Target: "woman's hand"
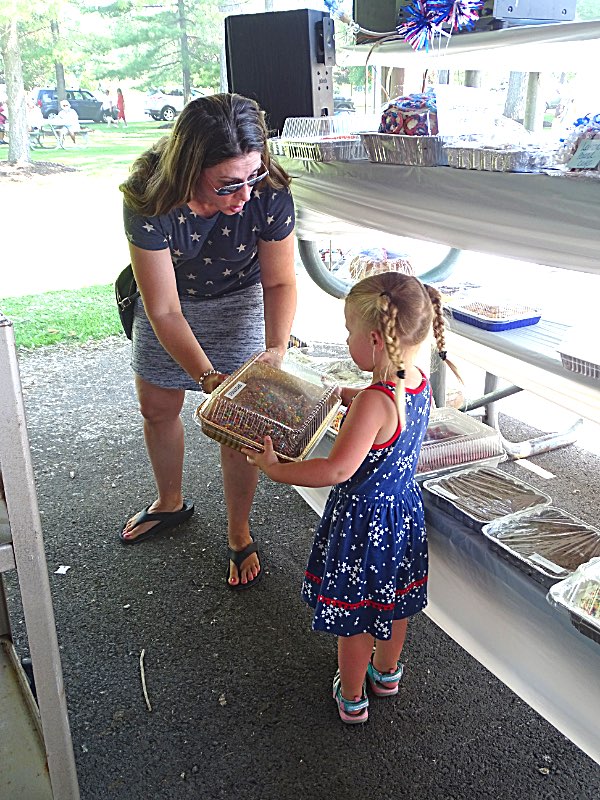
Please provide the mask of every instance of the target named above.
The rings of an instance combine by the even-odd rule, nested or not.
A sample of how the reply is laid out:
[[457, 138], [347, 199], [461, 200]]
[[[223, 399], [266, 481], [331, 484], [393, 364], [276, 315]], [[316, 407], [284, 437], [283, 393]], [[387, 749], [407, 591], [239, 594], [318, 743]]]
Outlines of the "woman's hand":
[[285, 351], [282, 352], [279, 348], [272, 347], [267, 349], [259, 356], [257, 360], [265, 362], [274, 367], [278, 369], [281, 365]]
[[278, 459], [274, 451], [272, 440], [270, 436], [265, 436], [264, 441], [264, 452], [260, 452], [247, 448], [242, 448], [242, 453], [246, 456], [248, 463], [256, 466], [268, 475], [269, 467], [279, 463]]
[[210, 394], [230, 376], [222, 373], [215, 373], [207, 376], [202, 382], [201, 389], [206, 394]]

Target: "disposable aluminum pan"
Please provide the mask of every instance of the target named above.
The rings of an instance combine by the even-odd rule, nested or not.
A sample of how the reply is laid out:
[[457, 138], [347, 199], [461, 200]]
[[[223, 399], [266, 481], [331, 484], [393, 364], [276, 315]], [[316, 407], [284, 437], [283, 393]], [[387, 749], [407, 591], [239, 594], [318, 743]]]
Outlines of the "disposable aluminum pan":
[[456, 168], [490, 171], [531, 173], [540, 171], [548, 166], [548, 156], [540, 151], [521, 149], [504, 149], [445, 146], [445, 150], [448, 166]]
[[431, 502], [469, 528], [481, 534], [484, 525], [520, 512], [550, 505], [551, 498], [528, 484], [492, 467], [478, 467], [455, 472], [446, 476], [425, 481], [423, 486]]
[[359, 134], [371, 162], [411, 166], [437, 166], [446, 164], [442, 138], [438, 136], [410, 136], [398, 134], [373, 133], [367, 132]]

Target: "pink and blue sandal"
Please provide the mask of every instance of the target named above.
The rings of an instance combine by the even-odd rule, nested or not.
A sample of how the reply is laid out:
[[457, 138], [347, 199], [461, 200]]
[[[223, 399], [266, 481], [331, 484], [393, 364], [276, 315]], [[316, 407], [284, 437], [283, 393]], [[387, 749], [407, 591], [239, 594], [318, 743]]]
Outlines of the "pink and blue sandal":
[[362, 696], [351, 701], [344, 698], [341, 692], [341, 678], [339, 670], [335, 674], [333, 681], [333, 698], [337, 704], [339, 715], [342, 721], [347, 724], [359, 724], [368, 721], [368, 710], [369, 702], [366, 693], [366, 684], [363, 683], [362, 692]]
[[386, 673], [379, 672], [373, 665], [372, 661], [368, 663], [367, 672], [367, 676], [371, 690], [377, 697], [386, 697], [396, 695], [399, 689], [398, 685], [403, 675], [403, 665], [398, 661], [396, 670], [392, 672]]

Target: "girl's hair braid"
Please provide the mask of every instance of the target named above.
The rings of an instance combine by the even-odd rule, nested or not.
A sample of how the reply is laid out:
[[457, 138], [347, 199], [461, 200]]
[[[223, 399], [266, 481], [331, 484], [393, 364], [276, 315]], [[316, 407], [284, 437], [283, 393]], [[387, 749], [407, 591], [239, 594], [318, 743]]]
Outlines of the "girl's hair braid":
[[433, 331], [437, 346], [438, 353], [440, 357], [452, 371], [459, 381], [463, 382], [458, 370], [454, 363], [448, 359], [445, 346], [445, 323], [443, 313], [442, 300], [440, 292], [430, 285], [423, 285], [431, 301], [434, 310], [433, 323]]
[[346, 301], [360, 316], [368, 330], [378, 330], [382, 335], [390, 362], [394, 365], [398, 377], [395, 398], [402, 427], [405, 423], [404, 359], [406, 351], [416, 348], [425, 341], [432, 329], [440, 356], [459, 379], [462, 380], [454, 364], [446, 358], [444, 324], [441, 296], [437, 290], [422, 283], [416, 277], [394, 272], [385, 272], [365, 278], [354, 285], [347, 296]]

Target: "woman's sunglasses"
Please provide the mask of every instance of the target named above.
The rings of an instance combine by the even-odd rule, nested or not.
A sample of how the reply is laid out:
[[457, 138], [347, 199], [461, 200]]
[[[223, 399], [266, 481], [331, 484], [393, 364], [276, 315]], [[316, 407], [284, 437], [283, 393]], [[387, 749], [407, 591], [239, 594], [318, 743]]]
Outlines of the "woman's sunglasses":
[[[266, 178], [269, 174], [269, 170], [265, 168], [264, 172], [254, 177], [252, 177], [243, 182], [231, 184], [218, 188], [214, 187], [210, 181], [208, 181], [215, 193], [219, 196], [224, 196], [231, 195], [237, 192], [246, 185], [252, 187]], [[262, 162], [260, 166], [264, 166]]]

